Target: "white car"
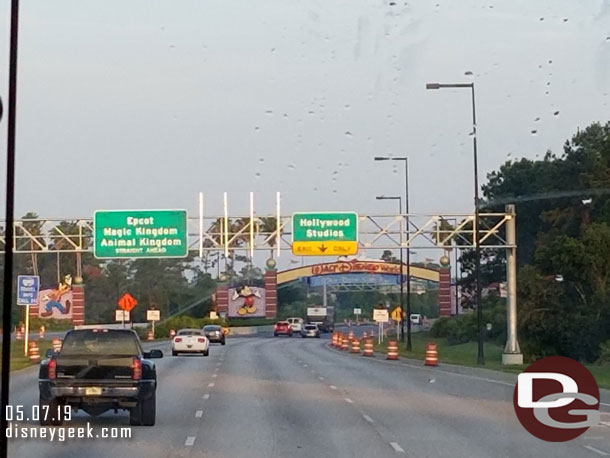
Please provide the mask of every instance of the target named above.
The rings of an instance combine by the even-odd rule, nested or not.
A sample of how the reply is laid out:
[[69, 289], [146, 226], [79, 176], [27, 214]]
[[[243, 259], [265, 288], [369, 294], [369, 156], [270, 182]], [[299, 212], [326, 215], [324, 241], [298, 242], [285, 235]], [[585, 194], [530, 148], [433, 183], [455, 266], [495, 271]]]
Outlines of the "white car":
[[180, 329], [172, 341], [172, 355], [176, 356], [180, 353], [200, 353], [204, 356], [209, 356], [209, 340], [204, 334], [203, 330], [199, 329]]
[[304, 324], [304, 320], [301, 318], [295, 317], [291, 317], [293, 318], [289, 318], [286, 320], [290, 325], [294, 333], [295, 332], [300, 333], [302, 329]]

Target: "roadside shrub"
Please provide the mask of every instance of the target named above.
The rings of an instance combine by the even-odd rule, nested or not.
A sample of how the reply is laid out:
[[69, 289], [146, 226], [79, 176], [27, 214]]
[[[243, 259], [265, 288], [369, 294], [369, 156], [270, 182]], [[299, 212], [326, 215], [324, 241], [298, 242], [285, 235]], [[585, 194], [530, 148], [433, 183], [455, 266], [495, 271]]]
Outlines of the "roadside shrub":
[[597, 361], [598, 364], [603, 365], [610, 365], [610, 340], [608, 340], [600, 344], [600, 355]]

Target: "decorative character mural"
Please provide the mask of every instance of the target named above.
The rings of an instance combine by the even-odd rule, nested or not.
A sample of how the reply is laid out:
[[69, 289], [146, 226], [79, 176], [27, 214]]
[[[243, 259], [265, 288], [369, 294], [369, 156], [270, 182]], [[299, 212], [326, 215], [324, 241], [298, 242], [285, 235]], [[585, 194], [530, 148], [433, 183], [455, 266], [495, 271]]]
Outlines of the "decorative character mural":
[[72, 306], [73, 302], [72, 285], [72, 279], [71, 275], [66, 275], [56, 288], [46, 289], [41, 290], [39, 294], [39, 318], [66, 319], [72, 319]]
[[234, 317], [265, 317], [265, 292], [264, 288], [245, 286], [238, 288], [229, 288], [229, 295], [228, 314], [229, 318]]

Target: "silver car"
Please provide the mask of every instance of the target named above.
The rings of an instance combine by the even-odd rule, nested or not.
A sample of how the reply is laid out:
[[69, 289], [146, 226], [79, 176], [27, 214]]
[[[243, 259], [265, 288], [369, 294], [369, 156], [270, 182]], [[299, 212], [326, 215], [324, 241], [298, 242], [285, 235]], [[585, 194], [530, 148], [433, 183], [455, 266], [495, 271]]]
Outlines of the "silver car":
[[320, 338], [320, 331], [317, 325], [315, 324], [307, 324], [302, 327], [301, 333], [301, 337], [305, 338], [306, 337], [311, 337]]

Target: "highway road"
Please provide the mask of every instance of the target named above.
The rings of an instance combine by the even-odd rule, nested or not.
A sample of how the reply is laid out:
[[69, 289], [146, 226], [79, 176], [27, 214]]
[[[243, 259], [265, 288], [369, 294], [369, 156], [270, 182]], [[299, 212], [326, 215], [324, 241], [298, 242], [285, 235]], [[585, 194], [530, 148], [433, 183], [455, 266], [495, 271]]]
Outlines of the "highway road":
[[[157, 422], [155, 427], [134, 427], [132, 439], [67, 439], [62, 443], [39, 439], [11, 439], [8, 456], [15, 457], [246, 457], [468, 457], [546, 457], [561, 458], [610, 456], [610, 426], [604, 425], [592, 428], [582, 437], [568, 443], [547, 443], [534, 438], [518, 423], [512, 407], [513, 375], [463, 369], [458, 373], [446, 368], [429, 368], [341, 353], [328, 347], [328, 339], [252, 337], [227, 339], [227, 346], [212, 346], [210, 357], [189, 356], [167, 357], [157, 361], [159, 384], [157, 399]], [[30, 406], [37, 402], [36, 369], [28, 369], [14, 374], [11, 383], [11, 404]], [[97, 418], [77, 413], [69, 426], [80, 426], [91, 420], [93, 428], [128, 426], [128, 414], [107, 413]], [[610, 424], [609, 405], [605, 405], [602, 420]], [[168, 342], [159, 346], [168, 354]]]

